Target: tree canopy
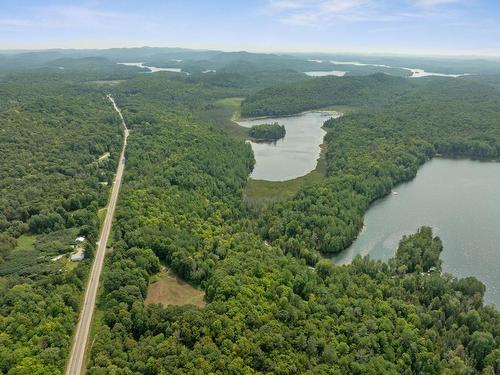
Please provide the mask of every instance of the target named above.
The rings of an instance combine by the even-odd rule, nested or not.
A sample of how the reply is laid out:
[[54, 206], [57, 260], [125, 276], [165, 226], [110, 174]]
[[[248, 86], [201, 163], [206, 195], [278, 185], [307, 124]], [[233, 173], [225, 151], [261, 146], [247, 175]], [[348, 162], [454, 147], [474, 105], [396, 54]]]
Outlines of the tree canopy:
[[250, 137], [254, 138], [254, 139], [262, 141], [277, 140], [284, 137], [286, 134], [286, 130], [284, 125], [280, 125], [276, 122], [271, 124], [265, 124], [255, 125], [250, 128], [249, 133]]
[[[0, 117], [1, 189], [0, 208], [0, 374], [62, 374], [88, 271], [89, 260], [77, 265], [52, 260], [55, 254], [66, 254], [76, 235], [85, 234], [90, 253], [99, 227], [98, 210], [105, 204], [122, 139], [119, 120], [103, 94], [112, 92], [130, 129], [126, 167], [106, 262], [87, 369], [88, 374], [183, 374], [187, 373], [282, 374], [495, 374], [500, 372], [500, 314], [495, 307], [483, 305], [485, 286], [473, 277], [461, 279], [440, 272], [441, 241], [426, 227], [402, 239], [394, 259], [384, 262], [357, 257], [350, 265], [338, 266], [321, 257], [321, 253], [345, 250], [361, 229], [364, 212], [373, 201], [387, 194], [395, 184], [413, 178], [420, 164], [437, 155], [485, 159], [499, 156], [499, 88], [474, 79], [412, 81], [386, 76], [304, 79], [256, 91], [276, 69], [276, 58], [261, 64], [257, 62], [228, 64], [226, 73], [208, 75], [143, 74], [122, 67], [117, 72], [101, 60], [65, 62], [73, 67], [60, 73], [48, 68], [5, 76], [0, 83]], [[234, 135], [209, 118], [220, 99], [247, 96], [242, 112], [257, 115], [285, 114], [337, 104], [357, 105], [357, 111], [325, 123], [326, 178], [303, 188], [299, 193], [256, 214], [245, 206], [242, 196], [255, 160], [244, 136]], [[207, 307], [144, 305], [148, 286], [163, 265], [206, 292]], [[278, 79], [298, 73], [284, 70]], [[235, 85], [238, 74], [248, 79]], [[221, 55], [212, 62], [225, 61], [228, 56]]]

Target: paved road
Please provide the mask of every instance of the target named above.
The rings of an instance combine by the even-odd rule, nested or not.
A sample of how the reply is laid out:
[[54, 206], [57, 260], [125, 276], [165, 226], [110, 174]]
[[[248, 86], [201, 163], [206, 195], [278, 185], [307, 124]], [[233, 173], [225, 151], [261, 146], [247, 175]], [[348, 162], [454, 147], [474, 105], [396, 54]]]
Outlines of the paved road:
[[99, 240], [98, 245], [84, 297], [84, 301], [74, 337], [66, 371], [66, 375], [79, 375], [84, 373], [83, 363], [93, 314], [94, 311], [100, 276], [103, 266], [107, 242], [110, 232], [125, 165], [125, 151], [129, 132], [122, 115], [113, 98], [109, 94], [107, 97], [119, 115], [121, 119], [124, 130], [124, 140], [116, 175], [107, 209], [106, 215]]

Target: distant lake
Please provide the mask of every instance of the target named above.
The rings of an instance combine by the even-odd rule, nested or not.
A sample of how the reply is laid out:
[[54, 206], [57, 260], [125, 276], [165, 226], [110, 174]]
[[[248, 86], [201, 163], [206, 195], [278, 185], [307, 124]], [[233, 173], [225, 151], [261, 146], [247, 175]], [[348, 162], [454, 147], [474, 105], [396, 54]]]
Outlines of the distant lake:
[[397, 67], [390, 66], [383, 64], [376, 64], [364, 63], [353, 61], [329, 61], [335, 65], [339, 65], [366, 66], [379, 67], [393, 69], [401, 69], [406, 70], [411, 72], [410, 78], [418, 78], [432, 76], [448, 77], [455, 78], [470, 75], [466, 73], [460, 74], [449, 74], [428, 72], [422, 69], [417, 68]]
[[320, 148], [325, 132], [322, 128], [323, 123], [330, 118], [342, 116], [340, 112], [308, 112], [293, 116], [256, 119], [238, 122], [238, 124], [248, 128], [259, 124], [276, 122], [285, 126], [286, 134], [284, 138], [274, 142], [263, 143], [250, 141], [256, 160], [256, 164], [250, 177], [257, 180], [282, 181], [293, 179], [305, 175], [315, 169], [320, 153]]
[[[120, 65], [131, 66], [135, 66], [141, 68], [150, 70], [149, 71], [149, 73], [152, 73], [164, 71], [180, 73], [189, 74], [185, 72], [184, 72], [179, 68], [161, 68], [149, 66], [144, 65], [144, 63], [116, 63]], [[171, 60], [178, 62], [183, 61], [181, 60]]]
[[340, 71], [334, 70], [332, 71], [314, 71], [304, 72], [306, 75], [314, 77], [315, 77], [336, 76], [341, 77], [345, 75], [347, 73], [344, 71]]
[[405, 234], [413, 233], [422, 225], [431, 226], [436, 234], [443, 240], [444, 250], [440, 257], [443, 261], [443, 270], [459, 277], [474, 276], [483, 282], [487, 287], [485, 299], [487, 303], [493, 303], [500, 307], [500, 163], [442, 159], [436, 158], [424, 165], [419, 171], [415, 179], [396, 187], [391, 195], [378, 201], [369, 209], [364, 218], [365, 226], [358, 238], [350, 248], [332, 258], [335, 263], [342, 264], [349, 263], [357, 255], [368, 255], [372, 258], [386, 260], [394, 256], [400, 239]]

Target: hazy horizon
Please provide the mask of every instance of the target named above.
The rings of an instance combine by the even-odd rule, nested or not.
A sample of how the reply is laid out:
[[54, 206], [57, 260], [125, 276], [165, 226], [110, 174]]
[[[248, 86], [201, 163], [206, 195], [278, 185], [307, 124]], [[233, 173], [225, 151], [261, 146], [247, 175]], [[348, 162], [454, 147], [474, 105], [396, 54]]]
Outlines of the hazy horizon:
[[116, 49], [180, 49], [196, 51], [215, 51], [229, 53], [243, 52], [256, 54], [297, 55], [315, 55], [319, 56], [343, 55], [347, 56], [351, 55], [355, 56], [376, 57], [395, 57], [418, 58], [431, 58], [454, 59], [477, 59], [496, 60], [500, 59], [500, 54], [496, 55], [451, 54], [425, 53], [395, 53], [387, 51], [372, 52], [360, 51], [338, 51], [334, 50], [328, 51], [303, 51], [299, 50], [295, 51], [279, 50], [234, 50], [219, 48], [193, 48], [178, 46], [171, 47], [167, 46], [110, 46], [108, 47], [97, 47], [81, 48], [73, 47], [64, 48], [54, 47], [26, 49], [17, 49], [11, 48], [4, 49], [0, 48], [0, 53], [11, 54], [37, 52], [62, 51], [92, 51], [90, 50], [102, 51]]

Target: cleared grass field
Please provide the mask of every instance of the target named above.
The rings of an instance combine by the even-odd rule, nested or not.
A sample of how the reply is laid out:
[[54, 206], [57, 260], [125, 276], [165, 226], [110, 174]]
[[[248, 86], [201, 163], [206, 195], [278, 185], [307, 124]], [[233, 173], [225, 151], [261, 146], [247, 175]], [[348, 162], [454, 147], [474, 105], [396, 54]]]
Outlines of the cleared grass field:
[[37, 239], [37, 235], [30, 235], [24, 234], [17, 238], [17, 244], [15, 250], [34, 250], [34, 245]]
[[145, 301], [146, 304], [154, 304], [159, 303], [165, 306], [174, 305], [193, 305], [201, 308], [206, 305], [204, 292], [193, 287], [189, 284], [185, 282], [178, 277], [167, 272], [163, 271], [158, 277], [157, 280], [149, 285], [148, 292]]

